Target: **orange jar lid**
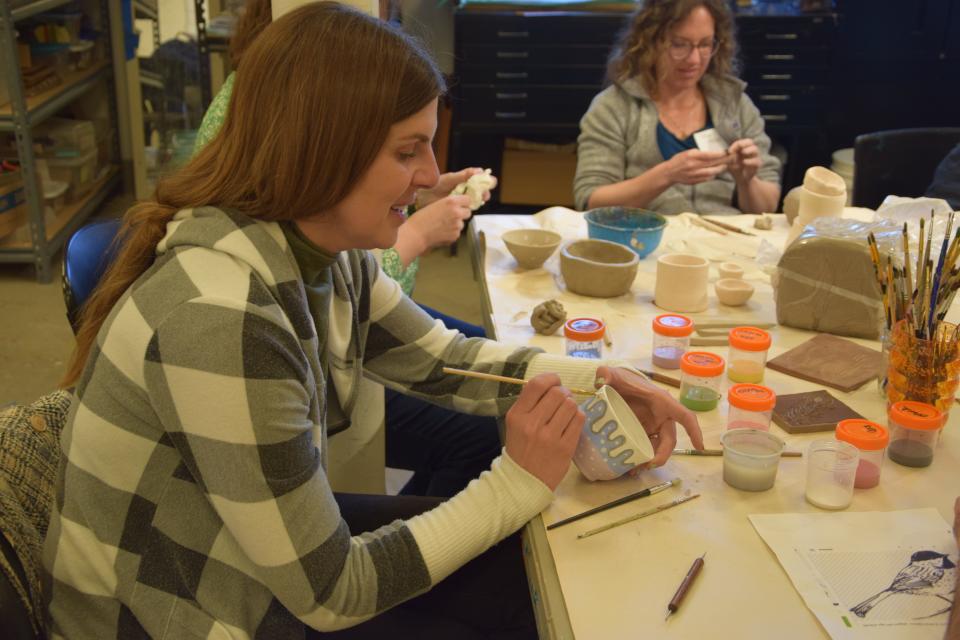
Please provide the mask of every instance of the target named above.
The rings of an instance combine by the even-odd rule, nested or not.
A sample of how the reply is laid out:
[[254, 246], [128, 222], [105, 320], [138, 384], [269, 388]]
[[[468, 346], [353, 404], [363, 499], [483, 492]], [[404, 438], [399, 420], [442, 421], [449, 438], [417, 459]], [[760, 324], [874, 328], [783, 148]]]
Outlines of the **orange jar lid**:
[[908, 428], [920, 430], [932, 430], [939, 429], [943, 423], [942, 414], [938, 409], [931, 405], [924, 403], [912, 401], [900, 401], [893, 404], [888, 410], [888, 416], [891, 421]]
[[753, 352], [766, 351], [771, 345], [771, 338], [768, 332], [758, 328], [752, 327], [737, 327], [730, 330], [729, 335], [729, 345], [744, 351], [755, 351]]
[[605, 331], [605, 325], [602, 320], [584, 317], [571, 319], [566, 322], [564, 326], [564, 335], [568, 338], [579, 341], [586, 342], [596, 341], [602, 339]]
[[769, 388], [761, 385], [741, 383], [733, 385], [728, 389], [728, 401], [730, 405], [745, 410], [759, 412], [772, 410], [776, 403], [776, 394]]
[[692, 375], [702, 377], [712, 377], [719, 376], [723, 374], [725, 364], [723, 358], [711, 353], [693, 351], [695, 352], [686, 352], [681, 358], [680, 368], [682, 372]]
[[653, 329], [655, 333], [666, 336], [675, 337], [683, 337], [688, 336], [694, 331], [694, 324], [691, 319], [681, 315], [673, 314], [664, 314], [656, 317], [653, 321]]
[[862, 450], [883, 450], [889, 442], [889, 435], [887, 429], [881, 425], [864, 419], [847, 419], [840, 421], [837, 425], [835, 433], [836, 439], [850, 443]]

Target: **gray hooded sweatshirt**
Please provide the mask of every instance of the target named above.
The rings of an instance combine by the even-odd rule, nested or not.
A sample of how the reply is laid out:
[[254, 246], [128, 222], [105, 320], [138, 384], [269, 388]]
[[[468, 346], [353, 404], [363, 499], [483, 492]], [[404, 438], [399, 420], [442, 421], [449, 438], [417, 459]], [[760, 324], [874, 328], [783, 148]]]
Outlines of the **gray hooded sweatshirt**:
[[[641, 174], [665, 160], [657, 145], [656, 129], [659, 118], [656, 106], [638, 78], [634, 77], [608, 87], [596, 96], [580, 123], [581, 132], [578, 139], [578, 159], [574, 185], [575, 205], [585, 211], [591, 194], [598, 187], [623, 181]], [[700, 81], [714, 127], [727, 144], [741, 138], [752, 138], [760, 150], [762, 162], [757, 175], [759, 179], [779, 183], [781, 162], [770, 154], [771, 141], [764, 131], [764, 122], [757, 108], [744, 91], [745, 83], [731, 76], [717, 77], [707, 75]], [[724, 172], [713, 180], [695, 185], [674, 184], [652, 201], [645, 208], [665, 214], [692, 212], [707, 214], [732, 214], [741, 213], [733, 205], [735, 182], [730, 172]]]

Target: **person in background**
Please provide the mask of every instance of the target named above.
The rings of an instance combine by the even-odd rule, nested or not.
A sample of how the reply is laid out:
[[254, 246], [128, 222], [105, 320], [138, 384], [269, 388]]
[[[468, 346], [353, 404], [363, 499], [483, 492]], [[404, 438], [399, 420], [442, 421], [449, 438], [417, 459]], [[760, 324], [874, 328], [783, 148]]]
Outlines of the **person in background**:
[[[735, 76], [736, 43], [732, 16], [726, 0], [646, 0], [636, 12], [612, 54], [608, 69], [609, 86], [595, 97], [581, 121], [574, 191], [576, 205], [580, 210], [613, 205], [640, 207], [667, 214], [691, 212], [704, 214], [775, 212], [780, 193], [780, 162], [770, 154], [770, 142], [758, 109], [744, 92], [745, 84]], [[699, 150], [692, 134], [713, 128], [727, 146], [725, 150]]]
[[[382, 273], [368, 250], [393, 246], [416, 190], [434, 186], [439, 175], [431, 145], [445, 80], [434, 62], [416, 41], [395, 27], [334, 2], [314, 2], [271, 23], [243, 55], [222, 131], [180, 170], [160, 180], [153, 199], [133, 206], [125, 215], [120, 252], [83, 309], [75, 351], [62, 385], [76, 384], [75, 398], [61, 439], [62, 457], [43, 556], [52, 638], [304, 638], [320, 630], [325, 638], [536, 638], [517, 530], [547, 506], [569, 467], [585, 418], [567, 387], [590, 387], [600, 377], [627, 400], [655, 444], [654, 466], [666, 462], [676, 443], [677, 421], [700, 449], [703, 437], [693, 414], [631, 370], [607, 363], [562, 357], [465, 336], [437, 324]], [[366, 376], [408, 394], [470, 412], [505, 416], [505, 448], [489, 469], [449, 500], [407, 496], [353, 496], [332, 493], [326, 474], [329, 424], [342, 414], [361, 422], [378, 413], [372, 402], [357, 407], [357, 387]], [[446, 365], [526, 379], [521, 387], [443, 373]]]
[[[489, 416], [467, 415], [386, 388], [385, 393], [385, 462], [388, 467], [412, 471], [413, 475], [400, 490], [400, 494], [449, 497], [457, 493], [489, 466], [502, 449], [497, 421]], [[435, 186], [417, 191], [414, 215], [410, 215], [401, 227], [395, 244], [390, 248], [374, 251], [384, 272], [398, 282], [406, 295], [412, 295], [421, 256], [435, 247], [457, 242], [465, 223], [472, 214], [467, 195], [450, 195], [454, 187], [483, 169], [468, 168], [461, 171], [441, 174]], [[234, 68], [238, 67], [244, 51], [271, 22], [275, 13], [279, 15], [315, 0], [288, 0], [282, 3], [265, 0], [248, 0], [230, 42], [230, 55]], [[236, 73], [231, 73], [207, 110], [198, 133], [195, 152], [207, 145], [223, 127]], [[485, 337], [484, 328], [421, 305], [429, 315], [442, 321], [446, 327], [459, 331], [468, 337]], [[381, 0], [380, 17], [385, 20], [397, 12], [394, 4]], [[486, 201], [490, 195], [488, 190], [483, 196]]]
[[937, 168], [932, 181], [925, 194], [929, 197], [941, 198], [947, 201], [953, 210], [960, 210], [960, 144], [957, 144], [940, 163]]

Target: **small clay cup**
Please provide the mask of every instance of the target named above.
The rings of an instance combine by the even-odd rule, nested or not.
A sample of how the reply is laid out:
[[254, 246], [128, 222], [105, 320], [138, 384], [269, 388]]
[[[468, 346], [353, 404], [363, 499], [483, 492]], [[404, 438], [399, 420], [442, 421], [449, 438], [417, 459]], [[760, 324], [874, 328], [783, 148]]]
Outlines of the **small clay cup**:
[[642, 425], [626, 401], [612, 387], [604, 385], [591, 397], [583, 401], [580, 406], [586, 417], [573, 459], [577, 467], [588, 480], [609, 480], [619, 477], [639, 465], [649, 461], [654, 457], [654, 449]]
[[715, 286], [715, 290], [718, 300], [723, 304], [729, 306], [741, 306], [747, 302], [754, 292], [754, 287], [748, 282], [742, 279], [730, 278], [716, 280]]
[[704, 311], [708, 305], [708, 286], [709, 262], [702, 257], [691, 254], [673, 253], [658, 257], [654, 301], [659, 308], [679, 313]]
[[742, 279], [744, 274], [744, 268], [737, 264], [732, 262], [723, 262], [718, 267], [718, 271], [720, 279]]

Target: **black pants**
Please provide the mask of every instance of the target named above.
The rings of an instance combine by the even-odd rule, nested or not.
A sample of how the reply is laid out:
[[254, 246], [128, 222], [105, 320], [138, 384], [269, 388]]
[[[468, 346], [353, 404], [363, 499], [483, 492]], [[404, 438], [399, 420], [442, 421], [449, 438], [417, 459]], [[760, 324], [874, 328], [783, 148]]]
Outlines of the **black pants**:
[[[434, 640], [535, 640], [537, 635], [522, 558], [520, 535], [516, 533], [465, 565], [426, 593], [405, 602], [362, 624], [340, 631], [322, 634], [308, 629], [307, 637], [337, 640], [389, 639]], [[430, 509], [443, 502], [439, 499], [413, 496], [373, 496], [350, 494], [335, 494], [343, 517], [353, 532], [371, 531], [396, 519], [407, 519]]]
[[[414, 475], [400, 491], [401, 495], [451, 497], [463, 489], [470, 481], [489, 468], [492, 461], [502, 449], [496, 420], [492, 417], [468, 415], [445, 409], [387, 389], [385, 399], [386, 433], [386, 464], [390, 467], [413, 471]], [[427, 307], [422, 308], [433, 317], [440, 319], [449, 328], [456, 329], [468, 337], [484, 337], [482, 328], [451, 317]]]

